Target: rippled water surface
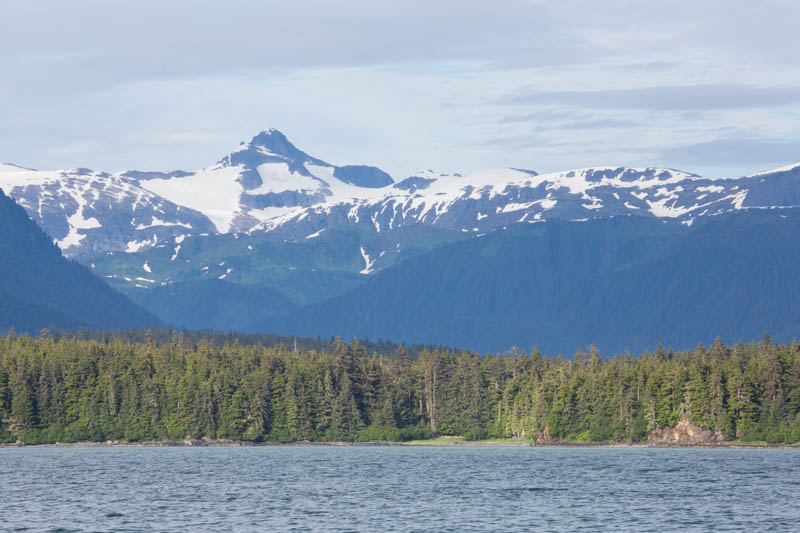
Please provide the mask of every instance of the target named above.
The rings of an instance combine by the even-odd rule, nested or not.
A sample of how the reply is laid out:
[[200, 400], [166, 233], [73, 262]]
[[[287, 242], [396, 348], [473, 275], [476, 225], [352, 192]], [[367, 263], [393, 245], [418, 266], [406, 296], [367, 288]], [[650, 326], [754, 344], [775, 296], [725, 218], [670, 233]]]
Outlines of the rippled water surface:
[[265, 447], [158, 448], [128, 447], [0, 449], [0, 531], [453, 531], [742, 530], [800, 531], [800, 450], [574, 448], [269, 446]]

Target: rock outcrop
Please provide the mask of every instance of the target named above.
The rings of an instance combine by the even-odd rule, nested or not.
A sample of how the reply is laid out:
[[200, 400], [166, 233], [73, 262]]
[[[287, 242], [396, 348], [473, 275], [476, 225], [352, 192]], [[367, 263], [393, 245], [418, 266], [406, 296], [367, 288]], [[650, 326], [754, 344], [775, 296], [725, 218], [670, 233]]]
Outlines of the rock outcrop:
[[668, 445], [672, 444], [679, 445], [695, 445], [718, 444], [724, 440], [722, 433], [711, 429], [698, 426], [689, 420], [684, 419], [678, 422], [675, 426], [666, 428], [660, 431], [653, 433], [648, 439], [648, 444]]

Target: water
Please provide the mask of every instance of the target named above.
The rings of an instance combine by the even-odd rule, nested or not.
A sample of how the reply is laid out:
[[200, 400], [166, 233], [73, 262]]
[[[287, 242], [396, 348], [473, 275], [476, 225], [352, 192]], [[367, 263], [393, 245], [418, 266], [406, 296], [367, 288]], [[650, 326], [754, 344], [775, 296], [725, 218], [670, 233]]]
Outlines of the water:
[[606, 530], [645, 531], [740, 530], [800, 531], [800, 451], [786, 450], [595, 448], [403, 447], [268, 447], [172, 448], [122, 447], [0, 449], [0, 530], [5, 531], [422, 531], [589, 531]]

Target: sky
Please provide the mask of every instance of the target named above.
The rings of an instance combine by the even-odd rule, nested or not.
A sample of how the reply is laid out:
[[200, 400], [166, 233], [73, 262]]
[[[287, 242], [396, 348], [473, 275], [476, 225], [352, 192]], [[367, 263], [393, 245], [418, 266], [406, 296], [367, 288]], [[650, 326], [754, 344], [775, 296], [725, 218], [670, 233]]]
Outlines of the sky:
[[38, 169], [86, 167], [105, 171], [194, 169], [209, 166], [263, 129], [278, 128], [303, 151], [334, 164], [378, 165], [399, 180], [421, 169], [467, 173], [487, 168], [514, 167], [546, 172], [595, 166], [657, 166], [681, 169], [710, 177], [735, 177], [800, 161], [800, 46], [797, 41], [800, 5], [796, 0], [590, 1], [351, 0], [347, 2], [314, 1], [192, 0], [118, 2], [106, 0], [0, 0], [0, 160]]

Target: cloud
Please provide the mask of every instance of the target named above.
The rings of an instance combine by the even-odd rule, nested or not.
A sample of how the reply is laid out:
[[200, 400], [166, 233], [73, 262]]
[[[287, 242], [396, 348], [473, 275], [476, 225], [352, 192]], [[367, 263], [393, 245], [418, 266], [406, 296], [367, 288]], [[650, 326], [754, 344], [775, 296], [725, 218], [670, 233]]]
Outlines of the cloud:
[[[15, 59], [23, 76], [65, 66], [109, 80], [144, 80], [229, 75], [233, 72], [297, 69], [321, 67], [399, 64], [417, 61], [499, 61], [522, 49], [548, 28], [547, 13], [525, 0], [497, 0], [491, 4], [483, 2], [409, 0], [402, 2], [356, 0], [343, 3], [315, 0], [296, 2], [203, 1], [176, 0], [168, 2], [145, 0], [123, 5], [97, 0], [65, 3], [53, 0], [33, 2], [20, 2], [4, 7], [4, 18], [15, 23], [5, 25], [0, 35], [1, 55]], [[539, 55], [537, 63], [569, 60], [567, 56], [551, 53]], [[577, 38], [565, 53], [581, 47]]]
[[0, 27], [0, 159], [42, 168], [81, 166], [110, 170], [129, 168], [198, 168], [211, 163], [263, 128], [278, 127], [305, 150], [331, 162], [375, 164], [398, 176], [426, 167], [463, 171], [502, 166], [557, 170], [608, 162], [673, 165], [680, 163], [656, 157], [682, 155], [665, 149], [740, 137], [777, 140], [795, 132], [800, 113], [800, 47], [795, 46], [800, 3], [789, 0], [656, 0], [645, 2], [626, 0], [589, 0], [405, 1], [375, 0], [282, 2], [275, 0], [142, 0], [124, 5], [104, 0], [5, 2]]
[[503, 98], [500, 102], [508, 104], [557, 105], [599, 109], [637, 109], [663, 111], [703, 111], [725, 109], [738, 109], [762, 107], [779, 107], [800, 102], [800, 86], [784, 87], [763, 87], [735, 84], [721, 84], [714, 84], [678, 86], [656, 86], [626, 89], [574, 91], [544, 91], [532, 89], [525, 90], [520, 93]]
[[499, 120], [500, 123], [516, 123], [539, 122], [547, 122], [582, 119], [586, 115], [582, 113], [576, 113], [573, 109], [553, 108], [548, 108], [530, 112], [526, 112], [513, 115], [509, 115], [504, 117]]
[[89, 154], [104, 149], [104, 143], [92, 140], [81, 140], [58, 145], [50, 147], [46, 151], [48, 155], [57, 157], [66, 156], [79, 156]]
[[800, 141], [762, 138], [725, 138], [691, 144], [674, 146], [664, 150], [660, 156], [661, 160], [672, 161], [679, 165], [713, 166], [715, 165], [740, 166], [744, 167], [778, 165], [800, 162]]
[[123, 136], [123, 140], [126, 144], [137, 145], [192, 145], [199, 144], [212, 145], [224, 142], [228, 140], [226, 136], [213, 132], [191, 131], [175, 132], [153, 131], [140, 131], [142, 132], [130, 133]]

